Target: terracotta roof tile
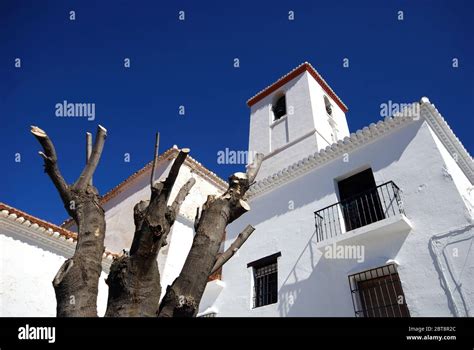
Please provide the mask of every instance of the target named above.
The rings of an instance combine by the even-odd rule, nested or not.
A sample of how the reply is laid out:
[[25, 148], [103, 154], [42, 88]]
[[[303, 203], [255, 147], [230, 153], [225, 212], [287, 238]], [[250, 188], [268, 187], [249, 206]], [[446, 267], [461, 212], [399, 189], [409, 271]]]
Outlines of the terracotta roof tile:
[[[73, 242], [77, 241], [77, 233], [73, 232], [49, 222], [38, 218], [16, 208], [10, 206], [4, 203], [0, 202], [0, 212], [2, 216], [6, 217], [23, 224], [27, 222], [31, 226], [42, 232], [47, 232], [51, 233], [51, 236], [58, 238], [62, 237]], [[109, 251], [107, 249], [104, 253], [104, 258], [109, 257], [111, 258], [119, 255]]]

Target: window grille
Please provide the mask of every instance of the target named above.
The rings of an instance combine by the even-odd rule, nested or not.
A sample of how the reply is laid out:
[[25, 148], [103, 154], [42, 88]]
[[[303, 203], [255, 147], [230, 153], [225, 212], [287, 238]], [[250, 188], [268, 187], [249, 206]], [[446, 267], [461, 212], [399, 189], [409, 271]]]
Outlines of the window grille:
[[394, 263], [389, 265], [372, 269], [349, 276], [349, 281], [355, 315], [357, 317], [410, 317], [410, 315], [405, 299], [400, 279]]
[[277, 301], [277, 262], [275, 262], [265, 266], [254, 268], [255, 290], [254, 307], [258, 307], [278, 302]]
[[248, 264], [247, 267], [252, 267], [253, 269], [254, 284], [253, 307], [255, 308], [278, 302], [278, 269], [277, 258], [281, 256], [281, 252], [268, 256]]

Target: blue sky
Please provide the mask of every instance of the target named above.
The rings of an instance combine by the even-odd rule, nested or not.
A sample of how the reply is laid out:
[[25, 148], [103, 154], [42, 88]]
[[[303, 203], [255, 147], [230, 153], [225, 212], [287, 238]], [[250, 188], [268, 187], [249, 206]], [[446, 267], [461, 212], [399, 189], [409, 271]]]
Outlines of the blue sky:
[[[161, 133], [160, 149], [164, 151], [174, 144], [190, 148], [192, 156], [224, 178], [242, 166], [217, 164], [217, 152], [224, 149], [245, 150], [248, 144], [249, 110], [245, 100], [302, 62], [310, 61], [350, 109], [347, 116], [351, 132], [380, 119], [380, 104], [388, 101], [413, 102], [426, 95], [435, 104], [471, 154], [474, 146], [472, 138], [474, 89], [473, 5], [472, 1], [247, 1], [99, 1], [23, 1], [1, 0], [0, 5], [0, 110], [2, 136], [0, 200], [49, 221], [60, 223], [67, 216], [53, 184], [43, 172], [38, 143], [29, 132], [29, 125], [37, 125], [46, 130], [56, 145], [61, 170], [68, 182], [75, 181], [84, 164], [84, 134], [101, 124], [109, 130], [103, 157], [93, 180], [102, 195], [152, 159], [155, 130]], [[96, 104], [96, 117], [93, 122], [83, 118], [56, 118], [55, 105], [64, 101]], [[178, 21], [179, 10], [185, 11], [185, 21]], [[459, 68], [452, 68], [453, 57], [459, 59]], [[179, 105], [185, 105], [185, 116], [178, 114]], [[124, 58], [130, 58], [131, 68], [124, 68]], [[234, 58], [240, 58], [240, 68], [233, 68]], [[342, 58], [349, 58], [349, 68], [343, 68]], [[124, 162], [124, 153], [131, 153], [130, 163]], [[21, 58], [21, 68], [15, 68], [15, 58]], [[71, 9], [76, 12], [75, 22], [69, 19]], [[295, 19], [288, 21], [288, 11], [294, 11]], [[398, 11], [403, 11], [404, 21], [397, 20]], [[15, 153], [20, 153], [22, 162], [15, 162]]]

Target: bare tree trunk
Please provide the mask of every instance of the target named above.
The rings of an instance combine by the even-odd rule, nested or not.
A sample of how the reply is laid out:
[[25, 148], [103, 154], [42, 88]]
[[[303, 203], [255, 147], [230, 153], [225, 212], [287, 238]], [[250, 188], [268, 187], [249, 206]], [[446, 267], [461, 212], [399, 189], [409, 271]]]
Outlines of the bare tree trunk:
[[72, 258], [66, 260], [59, 270], [53, 281], [57, 302], [57, 317], [84, 316], [92, 317], [97, 316], [97, 304], [98, 284], [101, 271], [102, 257], [104, 250], [105, 224], [104, 212], [99, 203], [99, 195], [97, 189], [91, 185], [91, 180], [101, 156], [106, 136], [106, 130], [99, 125], [95, 143], [87, 163], [77, 181], [72, 185], [68, 185], [60, 173], [57, 163], [57, 156], [53, 143], [42, 129], [32, 126], [31, 131], [43, 147], [44, 152], [39, 152], [44, 160], [45, 171], [49, 176], [57, 189], [68, 213], [75, 220], [78, 230], [77, 243], [75, 252]]
[[263, 160], [263, 154], [257, 154], [254, 163], [248, 166], [247, 173], [235, 173], [230, 177], [228, 190], [221, 197], [209, 196], [203, 207], [201, 217], [197, 215], [195, 224], [196, 232], [193, 243], [182, 270], [180, 274], [168, 288], [159, 308], [158, 317], [195, 317], [199, 308], [199, 304], [206, 286], [208, 278], [212, 271], [217, 261], [218, 252], [225, 233], [226, 226], [251, 209], [245, 200], [245, 194], [255, 178]]
[[[151, 200], [138, 202], [134, 208], [135, 233], [129, 255], [123, 255], [113, 261], [107, 281], [109, 288], [108, 303], [106, 317], [138, 316], [155, 317], [157, 312], [161, 293], [160, 278], [157, 262], [157, 256], [160, 248], [166, 244], [166, 239], [178, 213], [182, 203], [194, 184], [196, 179], [192, 178], [180, 189], [171, 207], [167, 203], [180, 168], [189, 153], [189, 149], [184, 149], [179, 152], [165, 181], [151, 184]], [[154, 172], [152, 169], [152, 180]]]

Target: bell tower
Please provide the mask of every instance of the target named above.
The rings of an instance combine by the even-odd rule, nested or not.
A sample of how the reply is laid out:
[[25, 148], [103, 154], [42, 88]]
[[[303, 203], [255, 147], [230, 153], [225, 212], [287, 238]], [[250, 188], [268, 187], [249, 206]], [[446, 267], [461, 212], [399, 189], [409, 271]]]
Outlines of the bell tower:
[[345, 114], [348, 109], [315, 69], [309, 63], [305, 62], [248, 100], [247, 103], [250, 108], [250, 123], [249, 150], [250, 154], [257, 152], [263, 153], [265, 157], [258, 175], [257, 180], [267, 177], [349, 135], [349, 130]]

